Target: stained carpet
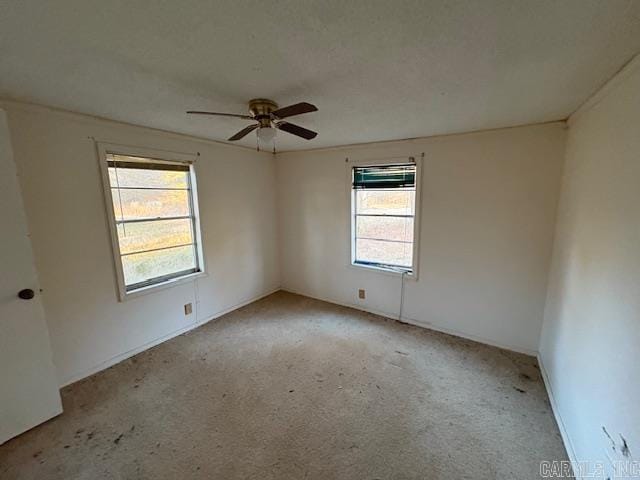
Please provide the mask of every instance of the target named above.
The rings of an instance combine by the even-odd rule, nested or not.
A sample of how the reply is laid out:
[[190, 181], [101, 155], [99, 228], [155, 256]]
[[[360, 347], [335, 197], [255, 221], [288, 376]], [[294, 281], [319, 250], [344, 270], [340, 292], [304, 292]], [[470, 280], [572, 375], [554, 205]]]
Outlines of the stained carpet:
[[63, 389], [64, 414], [0, 446], [0, 479], [342, 479], [537, 479], [540, 460], [567, 460], [536, 362], [533, 358], [285, 292], [278, 292]]

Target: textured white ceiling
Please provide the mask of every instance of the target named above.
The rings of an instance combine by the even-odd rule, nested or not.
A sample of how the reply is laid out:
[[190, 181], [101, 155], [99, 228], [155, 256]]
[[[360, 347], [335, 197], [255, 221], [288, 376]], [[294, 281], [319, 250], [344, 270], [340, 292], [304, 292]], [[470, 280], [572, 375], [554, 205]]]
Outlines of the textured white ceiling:
[[[248, 99], [265, 96], [283, 105], [305, 100], [316, 104], [320, 111], [290, 120], [319, 132], [317, 139], [308, 142], [280, 132], [277, 145], [280, 151], [443, 134], [564, 119], [640, 50], [640, 0], [551, 0], [417, 1], [369, 0], [311, 1], [77, 0], [37, 1], [25, 0], [0, 3], [0, 95], [104, 117], [223, 141], [247, 124], [243, 120], [186, 116], [187, 108], [244, 113]], [[255, 147], [255, 133], [241, 143]]]

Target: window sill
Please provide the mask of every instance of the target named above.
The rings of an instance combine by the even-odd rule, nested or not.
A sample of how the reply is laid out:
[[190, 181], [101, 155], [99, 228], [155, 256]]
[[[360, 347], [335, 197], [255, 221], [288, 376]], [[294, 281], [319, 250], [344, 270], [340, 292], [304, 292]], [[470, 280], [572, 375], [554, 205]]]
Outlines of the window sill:
[[403, 273], [403, 271], [387, 267], [365, 264], [351, 262], [350, 267], [358, 270], [363, 269], [372, 271], [378, 273], [398, 277], [404, 276], [405, 279], [417, 280], [417, 272], [415, 271]]
[[209, 276], [206, 272], [200, 271], [202, 272], [196, 272], [159, 283], [140, 288], [127, 292], [120, 292], [120, 301], [122, 302], [161, 290], [163, 290], [186, 283], [194, 281], [199, 278]]

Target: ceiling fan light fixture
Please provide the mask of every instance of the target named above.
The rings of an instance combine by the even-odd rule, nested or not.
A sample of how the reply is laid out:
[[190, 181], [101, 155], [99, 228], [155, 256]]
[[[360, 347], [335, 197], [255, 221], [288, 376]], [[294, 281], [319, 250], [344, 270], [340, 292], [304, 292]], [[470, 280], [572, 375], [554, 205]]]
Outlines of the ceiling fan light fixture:
[[261, 143], [266, 144], [272, 143], [276, 135], [276, 128], [270, 127], [260, 127], [257, 132], [257, 136]]
[[249, 101], [249, 115], [216, 112], [189, 110], [188, 114], [230, 117], [252, 120], [254, 122], [230, 137], [227, 141], [236, 141], [240, 140], [250, 133], [256, 130], [259, 150], [261, 144], [265, 146], [271, 143], [275, 146], [276, 130], [281, 130], [287, 133], [310, 141], [317, 136], [317, 132], [312, 131], [298, 125], [283, 121], [283, 119], [306, 113], [314, 112], [318, 110], [316, 106], [307, 102], [302, 102], [283, 107], [279, 107], [273, 100], [263, 99], [254, 99]]

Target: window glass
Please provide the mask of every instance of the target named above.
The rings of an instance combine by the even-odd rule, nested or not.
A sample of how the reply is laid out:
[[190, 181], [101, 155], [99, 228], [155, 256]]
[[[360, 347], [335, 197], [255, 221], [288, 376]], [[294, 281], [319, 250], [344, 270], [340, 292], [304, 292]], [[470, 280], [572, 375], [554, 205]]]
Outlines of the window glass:
[[163, 278], [179, 272], [191, 272], [196, 268], [195, 257], [192, 245], [164, 249], [163, 251], [156, 251], [130, 254], [122, 256], [123, 269], [126, 286], [139, 284], [155, 278]]
[[412, 267], [412, 244], [363, 239], [356, 239], [356, 253], [358, 262], [364, 263], [377, 264], [383, 266], [391, 266]]
[[353, 210], [354, 214], [352, 234], [353, 256], [353, 263], [384, 268], [399, 268], [406, 271], [413, 271], [413, 254], [416, 188], [415, 181], [416, 168], [414, 164], [402, 165], [367, 167], [353, 167]]
[[163, 218], [190, 215], [189, 191], [185, 190], [158, 190], [124, 189], [112, 188], [112, 195], [114, 212], [117, 220], [137, 220], [153, 218]]
[[121, 254], [133, 253], [143, 251], [159, 249], [174, 246], [194, 243], [192, 224], [191, 219], [179, 219], [118, 224], [118, 237]]
[[108, 176], [117, 236], [118, 247], [126, 291], [130, 291], [165, 281], [169, 279], [200, 271], [196, 238], [193, 202], [191, 171], [188, 165], [176, 162], [157, 161], [147, 158], [107, 154]]
[[359, 214], [376, 214], [399, 215], [414, 215], [415, 197], [415, 189], [400, 189], [398, 190], [356, 190], [358, 210]]
[[356, 238], [379, 239], [393, 241], [412, 243], [413, 239], [413, 218], [393, 217], [382, 217], [358, 216], [356, 219]]
[[[111, 185], [118, 185], [122, 188], [133, 187], [156, 188], [174, 188], [189, 189], [188, 180], [189, 171], [177, 171], [142, 169], [121, 167], [115, 168], [110, 166], [109, 171], [109, 177]], [[114, 156], [114, 158], [122, 158], [127, 161], [131, 161], [131, 157]], [[159, 164], [159, 168], [163, 167]]]

